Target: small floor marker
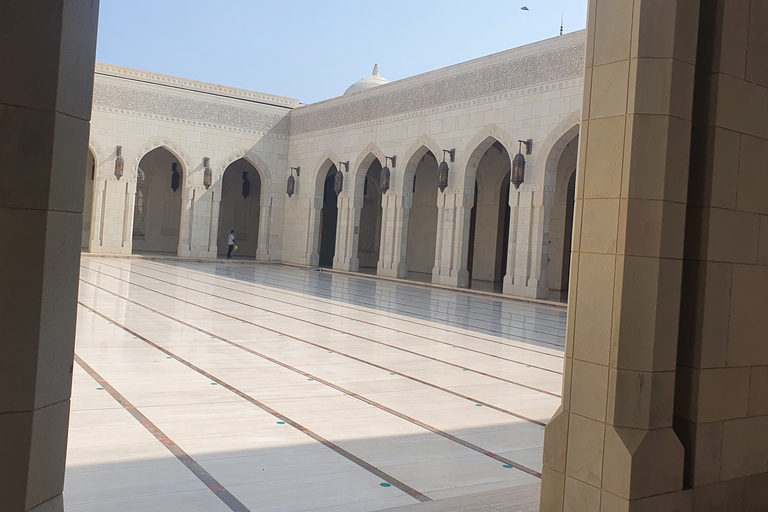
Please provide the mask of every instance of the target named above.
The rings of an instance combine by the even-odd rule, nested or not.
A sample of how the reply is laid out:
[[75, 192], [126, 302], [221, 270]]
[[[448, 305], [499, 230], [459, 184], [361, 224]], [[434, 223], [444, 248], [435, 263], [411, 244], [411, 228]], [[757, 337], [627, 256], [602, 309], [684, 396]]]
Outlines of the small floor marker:
[[314, 381], [314, 379], [310, 378], [308, 378], [308, 381]]
[[171, 356], [167, 356], [166, 359], [172, 359], [172, 357]]
[[388, 373], [391, 375], [396, 375], [396, 373], [392, 372]]
[[484, 406], [481, 404], [475, 404], [476, 406], [480, 407]]
[[386, 483], [380, 483], [380, 486], [383, 487], [391, 487], [391, 485], [392, 484], [384, 482]]
[[514, 466], [506, 464], [502, 466], [505, 468], [510, 469], [514, 469]]
[[462, 371], [469, 371], [466, 369], [462, 369]]
[[211, 385], [218, 385], [218, 383], [214, 382], [212, 382]]
[[275, 422], [280, 425], [284, 425], [286, 423], [283, 421], [277, 421], [279, 422]]
[[102, 387], [98, 387], [95, 389], [100, 390], [104, 390], [104, 388]]

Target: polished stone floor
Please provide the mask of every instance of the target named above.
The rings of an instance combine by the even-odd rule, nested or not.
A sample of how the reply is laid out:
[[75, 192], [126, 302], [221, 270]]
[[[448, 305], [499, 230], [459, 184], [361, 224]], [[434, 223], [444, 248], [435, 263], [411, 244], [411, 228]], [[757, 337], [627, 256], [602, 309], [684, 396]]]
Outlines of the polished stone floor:
[[513, 510], [504, 496], [523, 495], [532, 511], [540, 477], [544, 426], [560, 403], [565, 308], [279, 265], [82, 257], [71, 420], [64, 500], [67, 512], [180, 511], [373, 511], [403, 507], [407, 510], [481, 510]]

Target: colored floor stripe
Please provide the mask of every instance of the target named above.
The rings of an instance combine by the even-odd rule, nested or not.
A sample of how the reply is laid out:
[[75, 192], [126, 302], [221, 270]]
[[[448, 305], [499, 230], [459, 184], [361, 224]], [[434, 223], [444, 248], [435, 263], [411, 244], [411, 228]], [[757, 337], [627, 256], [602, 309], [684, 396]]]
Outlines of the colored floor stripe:
[[[468, 333], [449, 329], [443, 326], [438, 326], [413, 320], [398, 314], [400, 316], [395, 316], [385, 313], [384, 310], [372, 306], [370, 307], [376, 309], [376, 315], [383, 317], [443, 331], [448, 333], [460, 335], [536, 353], [543, 355], [557, 358], [562, 360], [562, 355], [542, 351], [527, 347], [511, 344], [488, 338], [478, 334]], [[310, 298], [319, 302], [335, 306], [340, 306], [339, 302], [332, 299], [290, 291], [280, 288], [269, 287], [255, 282], [242, 280], [243, 284], [262, 289], [273, 291], [278, 291], [282, 294], [306, 299]], [[528, 337], [520, 335], [515, 336], [520, 339], [530, 340], [531, 342], [551, 345], [560, 350], [564, 350], [564, 343], [553, 343], [538, 339]], [[221, 278], [222, 276], [207, 274], [201, 271], [166, 263], [162, 265], [170, 266], [177, 270], [182, 270], [188, 273], [193, 272], [217, 278]], [[371, 314], [370, 310], [355, 306], [347, 303], [343, 303], [344, 307], [356, 311]], [[123, 271], [130, 271], [124, 268], [106, 264], [100, 259], [99, 264], [119, 269]], [[158, 263], [147, 260], [139, 260], [143, 263], [147, 263], [153, 265], [161, 265]], [[239, 291], [259, 297], [264, 297], [264, 296], [248, 292]], [[506, 298], [500, 295], [500, 299], [512, 301], [515, 299]], [[140, 266], [134, 261], [130, 262], [131, 267], [136, 266]], [[149, 269], [146, 265], [139, 268]], [[88, 259], [88, 261], [94, 261], [94, 259]], [[193, 279], [185, 276], [185, 279]], [[235, 270], [233, 274], [238, 273]], [[524, 319], [522, 323], [527, 322]], [[164, 270], [156, 270], [161, 272]]]
[[132, 335], [149, 345], [228, 390], [287, 424], [291, 426], [354, 463], [421, 502], [432, 500], [427, 496], [381, 470], [293, 420], [215, 376], [132, 330], [82, 302], [78, 301], [81, 306]]
[[[333, 313], [319, 309], [250, 292], [222, 285], [215, 285], [219, 288], [268, 300], [274, 302], [328, 315], [375, 327], [403, 334], [402, 331], [395, 328], [356, 318]], [[264, 308], [241, 302], [197, 289], [138, 272], [132, 269], [130, 271], [132, 275], [136, 275], [181, 288], [223, 299], [230, 300], [239, 304], [263, 310]], [[460, 349], [531, 368], [562, 375], [562, 372], [548, 368], [470, 348], [458, 345]], [[409, 332], [405, 335], [452, 347], [452, 343], [447, 342], [419, 334]], [[210, 286], [214, 285], [204, 281], [191, 278], [184, 276], [185, 280], [193, 281]], [[495, 342], [508, 347], [512, 347], [522, 350], [528, 349], [505, 343]], [[270, 312], [299, 320], [302, 320], [284, 313]], [[121, 267], [105, 264], [103, 265], [123, 271]], [[103, 273], [99, 270], [84, 267], [94, 272]], [[147, 270], [155, 271], [146, 267], [141, 267]], [[553, 356], [561, 360], [561, 356]], [[493, 342], [491, 339], [486, 342]]]
[[164, 446], [191, 472], [233, 512], [250, 512], [250, 510], [225, 488], [197, 462], [168, 437], [155, 425], [124, 397], [108, 382], [80, 357], [75, 353], [74, 358], [78, 365], [85, 371], [149, 432]]
[[[189, 288], [190, 290], [219, 299], [287, 318], [321, 328], [347, 335], [430, 360], [460, 369], [466, 369], [470, 372], [513, 385], [555, 397], [560, 398], [559, 394], [498, 376], [485, 372], [447, 361], [381, 341], [338, 329], [329, 326], [295, 317], [218, 295]], [[96, 270], [90, 269], [88, 270], [151, 292], [225, 316], [266, 329], [271, 329], [248, 321], [236, 316], [223, 313], [219, 311], [173, 295], [118, 277]], [[187, 287], [168, 282], [166, 283], [183, 288]], [[92, 283], [82, 280], [87, 283]]]
[[[395, 370], [337, 350], [332, 351], [337, 354], [362, 363], [403, 377], [413, 381], [475, 403], [479, 403], [492, 409], [537, 425], [544, 427], [545, 423], [499, 407], [484, 401], [476, 399]], [[123, 296], [81, 278], [81, 282], [148, 310], [205, 334], [218, 337], [214, 333], [202, 329]], [[262, 329], [324, 350], [331, 351], [330, 347], [316, 343], [273, 329], [259, 325], [249, 321], [244, 321], [237, 317], [207, 307], [191, 304], [202, 309], [258, 327]], [[172, 298], [173, 296], [156, 292]], [[181, 299], [175, 299], [184, 302], [188, 302]]]

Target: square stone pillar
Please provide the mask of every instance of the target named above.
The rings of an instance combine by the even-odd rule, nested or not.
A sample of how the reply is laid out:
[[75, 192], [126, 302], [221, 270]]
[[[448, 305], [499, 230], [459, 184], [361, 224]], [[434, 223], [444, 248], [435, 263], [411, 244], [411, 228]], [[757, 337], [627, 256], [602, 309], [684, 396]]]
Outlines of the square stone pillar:
[[672, 427], [690, 144], [691, 118], [698, 25], [698, 0], [590, 0], [589, 7], [584, 97], [577, 176], [574, 233], [562, 407], [546, 428], [541, 505], [542, 512], [569, 511], [619, 512], [656, 510], [673, 511], [690, 510], [691, 492], [683, 491], [684, 449]]
[[358, 251], [359, 239], [360, 219], [363, 202], [363, 194], [346, 195], [342, 193], [338, 198], [338, 212], [336, 246], [336, 250], [334, 258], [333, 268], [346, 271], [356, 272], [359, 267]]
[[0, 67], [3, 71], [0, 87], [0, 237], [0, 359], [0, 508], [5, 512], [38, 511], [64, 511], [62, 501], [73, 357], [85, 173], [87, 162], [99, 0], [8, 0], [0, 3]]
[[474, 202], [474, 190], [450, 189], [438, 194], [438, 224], [437, 228], [435, 264], [432, 275], [432, 283], [460, 287], [467, 287], [469, 283], [469, 274], [467, 269], [471, 215], [471, 209]]
[[768, 284], [768, 29], [768, 2], [761, 0], [715, 0], [702, 3], [693, 119], [691, 175], [687, 213], [680, 338], [675, 403], [675, 428], [686, 449], [685, 484], [693, 489], [694, 510], [705, 510], [704, 505], [718, 503], [717, 510], [740, 511], [768, 511]]
[[412, 203], [412, 193], [399, 193], [390, 191], [383, 195], [382, 229], [381, 233], [380, 256], [376, 275], [389, 277], [404, 278], [408, 275], [406, 263], [409, 214]]

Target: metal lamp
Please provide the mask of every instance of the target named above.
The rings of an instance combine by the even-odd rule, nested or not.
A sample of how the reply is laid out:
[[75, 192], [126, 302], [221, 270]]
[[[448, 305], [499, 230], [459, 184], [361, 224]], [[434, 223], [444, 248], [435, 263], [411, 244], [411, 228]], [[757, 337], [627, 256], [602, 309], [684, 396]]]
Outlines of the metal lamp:
[[290, 174], [287, 180], [287, 187], [286, 191], [289, 198], [294, 194], [295, 190], [295, 179], [293, 175], [293, 171], [296, 171], [297, 176], [300, 176], [300, 167], [290, 167]]
[[522, 152], [522, 145], [526, 144], [526, 154], [531, 154], [533, 139], [528, 139], [527, 141], [519, 140], [519, 152], [513, 159], [512, 164], [511, 181], [515, 188], [515, 189], [519, 189], [519, 187], [524, 181], [525, 168], [526, 162]]
[[445, 159], [445, 154], [448, 153], [450, 162], [455, 162], [455, 148], [450, 150], [443, 150], [443, 160], [440, 164], [438, 171], [438, 187], [442, 193], [447, 186], [448, 182], [449, 166]]
[[117, 180], [120, 180], [123, 175], [124, 171], [124, 158], [122, 155], [122, 146], [116, 146], [116, 152], [115, 169], [114, 173]]
[[204, 178], [203, 182], [206, 189], [209, 189], [212, 183], [212, 176], [213, 172], [210, 166], [210, 157], [204, 157], [203, 160], [204, 174]]
[[343, 167], [347, 173], [349, 166], [349, 161], [344, 162], [340, 162], [338, 167], [340, 167], [335, 176], [334, 183], [334, 190], [337, 196], [343, 191], [343, 184], [344, 178], [341, 169]]
[[180, 176], [177, 170], [177, 163], [173, 161], [172, 165], [171, 180], [171, 187], [174, 193], [177, 189], [178, 189], [179, 185]]
[[396, 165], [396, 156], [390, 157], [385, 156], [385, 165], [382, 169], [380, 175], [380, 183], [381, 193], [384, 194], [388, 191], [390, 187], [390, 183], [391, 173], [389, 167], [386, 166], [387, 162], [391, 160], [393, 169]]

